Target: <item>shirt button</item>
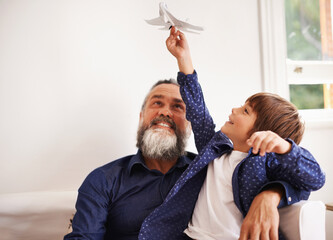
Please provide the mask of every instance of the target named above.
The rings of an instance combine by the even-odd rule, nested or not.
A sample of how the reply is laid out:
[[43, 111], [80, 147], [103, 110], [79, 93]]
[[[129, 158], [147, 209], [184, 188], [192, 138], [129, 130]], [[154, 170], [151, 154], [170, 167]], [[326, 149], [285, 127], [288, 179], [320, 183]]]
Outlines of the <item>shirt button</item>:
[[291, 197], [288, 197], [288, 198], [289, 203], [292, 199]]

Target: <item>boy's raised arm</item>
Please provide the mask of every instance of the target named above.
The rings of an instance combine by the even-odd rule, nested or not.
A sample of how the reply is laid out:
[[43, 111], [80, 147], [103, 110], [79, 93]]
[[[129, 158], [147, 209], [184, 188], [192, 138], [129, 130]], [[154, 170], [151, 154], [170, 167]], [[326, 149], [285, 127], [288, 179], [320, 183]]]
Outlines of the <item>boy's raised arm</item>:
[[181, 32], [175, 29], [173, 26], [170, 32], [170, 35], [166, 41], [166, 44], [169, 51], [176, 58], [178, 63], [179, 71], [184, 73], [185, 75], [194, 73], [194, 70], [190, 53], [190, 51], [185, 35]]
[[[170, 31], [170, 34], [166, 41], [166, 45], [169, 51], [177, 60], [180, 74], [178, 74], [177, 79], [180, 86], [180, 92], [183, 100], [186, 105], [186, 119], [191, 122], [192, 130], [193, 130], [196, 147], [199, 153], [201, 151], [215, 134], [215, 125], [211, 116], [210, 115], [205, 103], [202, 91], [195, 72], [193, 66], [188, 43], [184, 34], [173, 27]], [[205, 129], [205, 131], [201, 130]]]

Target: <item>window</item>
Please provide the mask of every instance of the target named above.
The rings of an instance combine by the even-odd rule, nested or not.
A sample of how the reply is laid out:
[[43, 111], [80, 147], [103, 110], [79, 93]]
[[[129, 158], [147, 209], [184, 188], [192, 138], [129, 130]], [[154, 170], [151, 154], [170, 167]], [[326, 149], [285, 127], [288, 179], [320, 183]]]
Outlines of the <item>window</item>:
[[332, 72], [333, 68], [333, 48], [332, 35], [331, 12], [331, 4], [330, 0], [285, 0], [285, 18], [286, 30], [287, 52], [287, 76], [289, 84], [290, 96], [290, 100], [300, 109], [329, 109], [333, 108], [333, 76]]
[[300, 110], [301, 114], [307, 123], [311, 122], [316, 124], [316, 126], [326, 126], [323, 122], [333, 125], [333, 49], [331, 15], [331, 4], [330, 0], [259, 0], [260, 34], [262, 54], [263, 90], [277, 93], [282, 96], [292, 101]]

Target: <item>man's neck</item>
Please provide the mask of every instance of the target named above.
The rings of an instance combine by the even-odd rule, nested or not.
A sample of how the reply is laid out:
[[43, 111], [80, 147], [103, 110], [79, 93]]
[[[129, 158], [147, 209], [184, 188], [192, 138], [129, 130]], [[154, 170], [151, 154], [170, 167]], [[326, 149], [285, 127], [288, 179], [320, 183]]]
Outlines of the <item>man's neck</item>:
[[177, 163], [177, 159], [165, 161], [162, 160], [152, 159], [145, 157], [144, 156], [144, 160], [147, 167], [152, 170], [154, 169], [159, 171], [165, 174]]

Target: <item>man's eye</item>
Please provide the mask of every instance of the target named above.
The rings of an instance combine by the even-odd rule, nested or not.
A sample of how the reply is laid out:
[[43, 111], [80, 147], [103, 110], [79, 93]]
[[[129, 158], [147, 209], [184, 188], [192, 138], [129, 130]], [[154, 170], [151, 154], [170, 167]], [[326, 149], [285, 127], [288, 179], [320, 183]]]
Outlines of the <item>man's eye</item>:
[[246, 114], [250, 114], [249, 113], [247, 109], [246, 107], [244, 111]]
[[159, 105], [163, 104], [159, 101], [157, 101], [152, 104], [154, 105]]
[[175, 104], [174, 106], [176, 109], [180, 109], [183, 110], [184, 109], [183, 105], [179, 104]]

